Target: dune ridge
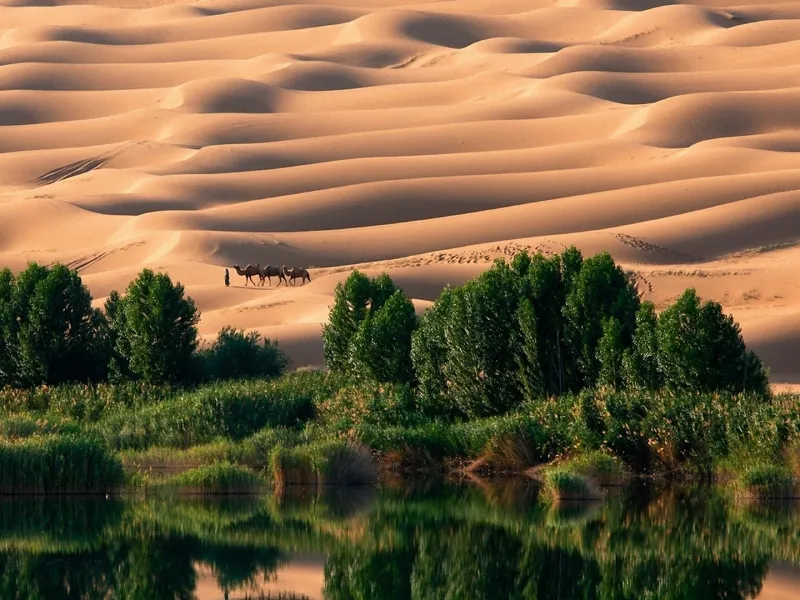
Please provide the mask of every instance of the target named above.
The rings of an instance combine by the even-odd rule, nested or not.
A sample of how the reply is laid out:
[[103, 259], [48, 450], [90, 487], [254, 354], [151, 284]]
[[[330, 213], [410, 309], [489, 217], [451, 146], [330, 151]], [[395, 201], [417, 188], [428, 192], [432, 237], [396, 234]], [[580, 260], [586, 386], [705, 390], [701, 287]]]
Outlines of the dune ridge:
[[[746, 340], [765, 359], [777, 387], [800, 385], [800, 364], [793, 358], [800, 339], [800, 71], [800, 2], [707, 0], [491, 0], [404, 1], [376, 0], [7, 0], [0, 11], [0, 258], [15, 270], [29, 261], [63, 262], [78, 268], [99, 304], [114, 289], [123, 289], [142, 267], [165, 270], [186, 285], [202, 312], [201, 334], [212, 337], [222, 325], [253, 328], [280, 341], [297, 367], [322, 363], [320, 333], [336, 284], [352, 270], [388, 271], [424, 311], [446, 284], [460, 284], [518, 249], [555, 253], [574, 243], [588, 255], [605, 249], [635, 275], [641, 294], [662, 308], [688, 286], [718, 301], [740, 321]], [[246, 287], [231, 265], [255, 263], [309, 267], [313, 282], [298, 287]], [[222, 285], [226, 266], [232, 273], [232, 287]]]

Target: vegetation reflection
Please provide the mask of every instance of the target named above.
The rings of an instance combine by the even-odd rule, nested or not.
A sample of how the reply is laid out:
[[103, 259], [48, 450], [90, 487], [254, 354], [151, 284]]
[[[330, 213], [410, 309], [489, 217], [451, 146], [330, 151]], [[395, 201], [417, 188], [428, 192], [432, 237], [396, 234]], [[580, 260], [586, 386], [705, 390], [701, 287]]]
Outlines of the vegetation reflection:
[[535, 482], [515, 479], [500, 483], [459, 485], [437, 482], [415, 487], [291, 489], [283, 496], [130, 498], [126, 499], [48, 498], [19, 498], [0, 501], [0, 597], [12, 599], [196, 599], [200, 577], [212, 577], [227, 596], [241, 598], [247, 589], [257, 597], [262, 584], [271, 578], [299, 552], [319, 556], [324, 575], [323, 597], [329, 600], [465, 599], [470, 598], [547, 599], [551, 598], [626, 599], [753, 598], [760, 590], [772, 560], [800, 563], [800, 520], [794, 505], [743, 504], [715, 488], [680, 488], [667, 491], [645, 488], [612, 491], [603, 503], [540, 503]]

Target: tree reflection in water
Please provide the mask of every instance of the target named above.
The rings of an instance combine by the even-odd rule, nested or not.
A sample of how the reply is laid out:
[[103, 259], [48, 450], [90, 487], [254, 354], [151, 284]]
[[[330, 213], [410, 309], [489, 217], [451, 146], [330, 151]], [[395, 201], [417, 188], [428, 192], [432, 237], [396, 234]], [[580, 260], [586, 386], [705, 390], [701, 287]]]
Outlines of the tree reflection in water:
[[464, 486], [442, 484], [374, 490], [333, 488], [283, 497], [127, 499], [123, 500], [14, 498], [0, 501], [0, 597], [11, 600], [72, 599], [188, 600], [196, 598], [200, 567], [211, 573], [226, 596], [250, 590], [253, 597], [297, 551], [325, 556], [323, 598], [334, 600], [586, 599], [611, 600], [722, 598], [743, 600], [758, 595], [772, 559], [800, 564], [800, 519], [794, 505], [767, 508], [737, 504], [720, 492], [702, 488], [655, 492], [649, 489], [632, 489], [612, 494], [601, 504], [548, 507], [538, 503], [532, 483], [516, 481]]

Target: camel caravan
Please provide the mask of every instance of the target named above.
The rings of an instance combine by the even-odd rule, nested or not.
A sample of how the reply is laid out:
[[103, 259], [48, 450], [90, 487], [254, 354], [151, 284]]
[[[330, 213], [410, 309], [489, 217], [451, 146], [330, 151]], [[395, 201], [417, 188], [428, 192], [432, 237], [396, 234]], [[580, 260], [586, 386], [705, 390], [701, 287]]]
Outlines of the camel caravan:
[[311, 278], [307, 269], [295, 267], [289, 268], [285, 265], [280, 267], [271, 265], [261, 267], [259, 263], [253, 265], [249, 264], [243, 269], [238, 265], [232, 265], [239, 276], [245, 277], [245, 287], [250, 282], [257, 286], [252, 277], [256, 275], [261, 279], [259, 285], [263, 286], [266, 278], [272, 286], [271, 277], [278, 277], [278, 287], [282, 281], [288, 286], [287, 278], [292, 281], [292, 286], [296, 285], [295, 280], [300, 277], [304, 286], [306, 278], [311, 283]]

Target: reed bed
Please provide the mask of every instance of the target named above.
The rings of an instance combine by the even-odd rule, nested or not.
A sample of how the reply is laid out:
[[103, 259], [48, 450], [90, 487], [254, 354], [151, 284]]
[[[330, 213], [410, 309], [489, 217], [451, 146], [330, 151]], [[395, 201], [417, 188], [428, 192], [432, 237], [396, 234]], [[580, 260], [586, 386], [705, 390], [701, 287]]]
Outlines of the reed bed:
[[349, 484], [359, 485], [375, 483], [378, 477], [378, 470], [373, 458], [366, 449], [341, 440], [328, 440], [289, 448], [280, 445], [275, 447], [270, 456], [270, 469], [276, 488], [280, 489], [287, 485], [345, 485]]
[[224, 461], [216, 461], [210, 464], [190, 469], [159, 483], [159, 487], [168, 488], [176, 488], [183, 492], [189, 492], [207, 494], [253, 493], [265, 488], [268, 484], [267, 480], [261, 475], [250, 468]]
[[0, 494], [52, 494], [114, 492], [125, 483], [125, 475], [121, 461], [99, 441], [90, 437], [71, 435], [36, 435], [17, 440], [0, 440]]

